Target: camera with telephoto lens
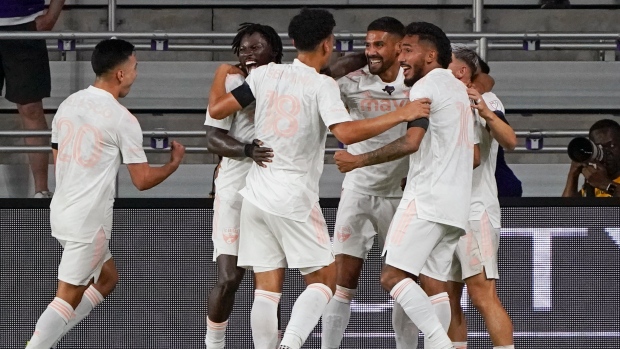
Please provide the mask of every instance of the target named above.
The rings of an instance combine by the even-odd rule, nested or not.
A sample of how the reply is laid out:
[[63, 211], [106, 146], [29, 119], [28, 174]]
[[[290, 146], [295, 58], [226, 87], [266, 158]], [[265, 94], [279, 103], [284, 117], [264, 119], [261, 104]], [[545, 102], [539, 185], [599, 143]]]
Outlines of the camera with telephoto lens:
[[602, 146], [596, 144], [587, 138], [583, 137], [577, 137], [570, 141], [567, 148], [568, 154], [571, 160], [581, 163], [595, 163], [602, 162], [604, 158], [604, 152]]

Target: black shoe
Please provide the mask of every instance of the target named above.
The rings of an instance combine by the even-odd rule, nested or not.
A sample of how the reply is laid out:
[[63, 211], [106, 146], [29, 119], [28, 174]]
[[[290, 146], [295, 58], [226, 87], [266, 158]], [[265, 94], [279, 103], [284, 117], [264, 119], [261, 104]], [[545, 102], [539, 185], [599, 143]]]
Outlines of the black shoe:
[[544, 9], [569, 9], [570, 7], [570, 1], [568, 0], [542, 0], [541, 3], [541, 8]]

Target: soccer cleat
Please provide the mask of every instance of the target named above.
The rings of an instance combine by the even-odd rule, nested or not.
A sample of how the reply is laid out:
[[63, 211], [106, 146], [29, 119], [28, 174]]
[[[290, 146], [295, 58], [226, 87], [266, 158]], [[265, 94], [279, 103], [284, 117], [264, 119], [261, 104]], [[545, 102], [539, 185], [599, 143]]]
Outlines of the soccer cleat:
[[49, 191], [42, 191], [35, 193], [34, 198], [41, 198], [48, 199], [53, 197], [53, 193]]

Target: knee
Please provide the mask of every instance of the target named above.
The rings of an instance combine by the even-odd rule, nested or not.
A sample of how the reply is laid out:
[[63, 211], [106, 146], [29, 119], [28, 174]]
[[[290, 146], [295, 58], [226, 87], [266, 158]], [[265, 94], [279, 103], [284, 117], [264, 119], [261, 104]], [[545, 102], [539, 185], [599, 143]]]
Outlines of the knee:
[[233, 272], [226, 272], [222, 273], [218, 276], [217, 287], [220, 287], [223, 291], [223, 292], [227, 294], [231, 293], [235, 293], [239, 287], [241, 282], [243, 278], [243, 272], [235, 271]]
[[45, 116], [43, 108], [40, 102], [18, 105], [18, 110], [21, 117], [26, 119], [33, 120], [45, 120]]
[[488, 292], [487, 290], [478, 288], [474, 288], [470, 290], [470, 298], [474, 306], [478, 311], [482, 312], [486, 309], [493, 305], [494, 303], [499, 302], [497, 295], [493, 292]]
[[391, 291], [397, 283], [401, 281], [397, 275], [388, 271], [384, 270], [381, 274], [380, 281], [382, 288], [387, 292], [391, 292]]
[[106, 292], [108, 294], [112, 293], [115, 289], [119, 281], [119, 274], [117, 273], [113, 273], [115, 274], [110, 275], [103, 280], [102, 281], [100, 285]]

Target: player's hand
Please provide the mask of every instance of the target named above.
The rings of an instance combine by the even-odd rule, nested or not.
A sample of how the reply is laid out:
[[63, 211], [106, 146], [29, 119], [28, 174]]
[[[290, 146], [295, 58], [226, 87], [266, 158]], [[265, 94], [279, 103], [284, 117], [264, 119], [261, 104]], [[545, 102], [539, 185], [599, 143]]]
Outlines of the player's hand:
[[608, 186], [612, 181], [610, 180], [605, 167], [599, 164], [596, 166], [589, 165], [583, 167], [582, 172], [585, 178], [586, 182], [594, 187], [602, 190], [606, 190]]
[[421, 98], [423, 99], [418, 99], [411, 102], [402, 107], [402, 111], [404, 112], [405, 121], [409, 122], [417, 119], [425, 117], [429, 117], [430, 113], [430, 106], [431, 100], [427, 98]]
[[571, 164], [569, 172], [571, 174], [577, 176], [581, 174], [583, 169], [586, 165], [586, 164], [578, 162], [572, 161], [571, 160]]
[[341, 150], [342, 151], [337, 151], [334, 155], [335, 162], [338, 167], [339, 171], [343, 173], [349, 172], [357, 168], [362, 167], [362, 165], [360, 157], [349, 153], [347, 151]]
[[45, 13], [35, 18], [35, 23], [37, 32], [38, 31], [48, 31], [52, 30], [58, 18], [54, 18], [48, 11]]
[[489, 112], [492, 113], [486, 104], [480, 93], [476, 89], [472, 88], [467, 88], [467, 92], [470, 99], [472, 108], [478, 110], [480, 116], [486, 119], [490, 115]]
[[185, 147], [180, 143], [176, 141], [172, 141], [170, 145], [171, 151], [171, 158], [170, 163], [177, 166], [180, 165], [185, 153]]
[[264, 147], [261, 146], [265, 143], [255, 138], [252, 143], [253, 144], [248, 145], [247, 149], [248, 157], [252, 158], [258, 165], [265, 168], [267, 167], [265, 163], [272, 162], [273, 155], [273, 149]]

